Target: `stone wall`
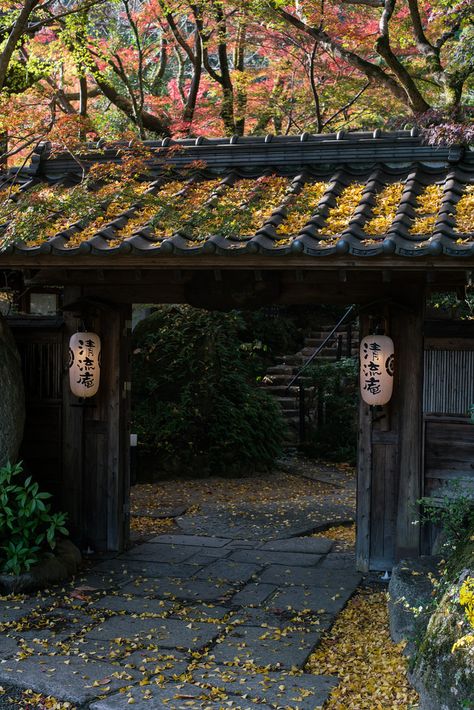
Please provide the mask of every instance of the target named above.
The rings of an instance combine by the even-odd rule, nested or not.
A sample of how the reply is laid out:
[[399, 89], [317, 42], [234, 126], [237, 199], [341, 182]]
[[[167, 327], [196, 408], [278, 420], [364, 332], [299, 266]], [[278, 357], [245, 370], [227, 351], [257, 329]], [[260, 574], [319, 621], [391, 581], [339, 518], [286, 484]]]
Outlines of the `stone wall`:
[[0, 316], [0, 466], [9, 461], [13, 463], [17, 461], [19, 449], [23, 436], [25, 413], [24, 391], [20, 357], [10, 330], [7, 325], [5, 319]]

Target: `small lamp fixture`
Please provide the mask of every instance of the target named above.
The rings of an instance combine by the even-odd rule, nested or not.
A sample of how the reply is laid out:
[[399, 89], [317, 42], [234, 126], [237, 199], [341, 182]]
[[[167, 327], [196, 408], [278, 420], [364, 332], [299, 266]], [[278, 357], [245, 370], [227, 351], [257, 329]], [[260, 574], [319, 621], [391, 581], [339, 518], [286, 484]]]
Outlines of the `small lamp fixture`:
[[362, 339], [360, 347], [360, 388], [363, 401], [372, 406], [381, 406], [386, 404], [391, 400], [393, 389], [394, 361], [394, 345], [392, 339], [384, 335], [370, 335]]
[[72, 393], [79, 398], [89, 398], [94, 396], [98, 392], [100, 380], [100, 367], [101, 345], [100, 337], [96, 333], [90, 332], [78, 332], [71, 336], [69, 347], [69, 380]]

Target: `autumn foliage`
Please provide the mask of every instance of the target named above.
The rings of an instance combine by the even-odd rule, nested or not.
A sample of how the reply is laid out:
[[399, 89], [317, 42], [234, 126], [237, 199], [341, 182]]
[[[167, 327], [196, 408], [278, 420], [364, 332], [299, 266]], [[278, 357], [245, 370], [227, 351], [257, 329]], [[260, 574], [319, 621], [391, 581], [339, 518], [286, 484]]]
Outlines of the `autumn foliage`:
[[38, 0], [0, 0], [0, 52], [0, 153], [14, 162], [22, 161], [38, 142], [48, 137], [61, 149], [74, 150], [84, 140], [200, 135], [325, 132], [346, 128], [395, 127], [414, 120], [432, 128], [438, 124], [444, 127], [430, 134], [431, 139], [459, 140], [466, 128], [469, 113], [468, 98], [472, 95], [473, 35], [469, 0], [433, 0], [424, 4], [416, 0], [354, 0], [317, 2], [306, 0], [214, 0], [192, 3], [179, 0], [76, 0], [70, 4], [57, 0], [43, 4]]

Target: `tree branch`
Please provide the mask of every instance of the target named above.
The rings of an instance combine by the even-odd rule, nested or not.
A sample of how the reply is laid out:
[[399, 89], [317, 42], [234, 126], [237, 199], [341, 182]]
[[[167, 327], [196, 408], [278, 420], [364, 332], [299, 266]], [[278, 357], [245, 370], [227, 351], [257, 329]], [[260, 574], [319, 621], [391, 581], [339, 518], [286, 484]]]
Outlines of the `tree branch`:
[[408, 103], [406, 92], [393, 77], [388, 74], [379, 66], [365, 59], [359, 55], [347, 49], [340, 43], [328, 35], [325, 31], [309, 26], [298, 18], [279, 7], [275, 9], [279, 15], [295, 28], [307, 34], [320, 43], [323, 48], [334, 53], [336, 57], [341, 59], [365, 74], [369, 80], [384, 87], [388, 90], [399, 100], [406, 104]]
[[29, 17], [38, 4], [39, 0], [26, 0], [11, 30], [0, 56], [0, 91], [4, 87], [8, 69], [11, 59], [21, 37], [24, 33], [27, 27]]
[[390, 43], [389, 28], [389, 24], [394, 12], [396, 0], [385, 0], [384, 7], [379, 25], [380, 35], [377, 39], [376, 44], [376, 49], [379, 54], [385, 61], [397, 78], [406, 93], [408, 100], [408, 104], [413, 111], [422, 113], [430, 109], [430, 107], [421, 94], [409, 73], [393, 52]]

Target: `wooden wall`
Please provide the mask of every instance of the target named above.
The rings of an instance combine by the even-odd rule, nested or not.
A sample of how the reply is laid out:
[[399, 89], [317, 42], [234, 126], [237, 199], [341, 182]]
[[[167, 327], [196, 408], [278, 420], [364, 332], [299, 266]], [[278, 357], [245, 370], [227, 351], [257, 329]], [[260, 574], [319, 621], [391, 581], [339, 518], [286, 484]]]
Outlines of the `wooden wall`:
[[[102, 341], [102, 366], [100, 392], [90, 400], [80, 401], [70, 393], [68, 369], [70, 335], [80, 329], [83, 316], [80, 305], [64, 312], [63, 318], [11, 318], [10, 323], [22, 358], [25, 387], [27, 416], [21, 455], [27, 469], [44, 489], [52, 493], [54, 507], [68, 512], [68, 526], [72, 539], [83, 549], [89, 546], [96, 551], [120, 551], [127, 545], [129, 530], [130, 365], [131, 307], [103, 303], [99, 308], [89, 308], [88, 327], [100, 334]], [[81, 303], [85, 295], [80, 287], [65, 289], [65, 304]]]
[[468, 415], [469, 406], [474, 403], [474, 324], [468, 322], [442, 321], [427, 323], [427, 335], [425, 339], [425, 381], [423, 402], [424, 424], [424, 473], [423, 492], [425, 496], [438, 497], [451, 494], [453, 480], [459, 481], [459, 485], [474, 495], [474, 427]]
[[20, 458], [24, 463], [25, 470], [36, 478], [43, 489], [52, 493], [54, 497], [54, 504], [60, 507], [61, 503], [62, 473], [62, 444], [61, 440], [62, 418], [62, 320], [54, 318], [10, 318], [9, 322], [21, 356], [26, 400], [26, 418], [23, 443], [20, 452]]
[[[474, 427], [467, 414], [470, 404], [474, 403], [474, 325], [444, 321], [439, 323], [423, 322], [421, 300], [405, 310], [402, 303], [392, 305], [388, 312], [389, 332], [395, 342], [396, 364], [393, 398], [387, 407], [375, 410], [361, 403], [359, 440], [357, 565], [362, 571], [389, 569], [401, 558], [430, 553], [434, 537], [432, 530], [423, 530], [415, 522], [419, 516], [418, 500], [424, 495], [439, 499], [450, 494], [452, 481], [457, 480], [467, 493], [474, 495]], [[361, 336], [368, 334], [370, 319], [367, 312], [361, 319]]]

